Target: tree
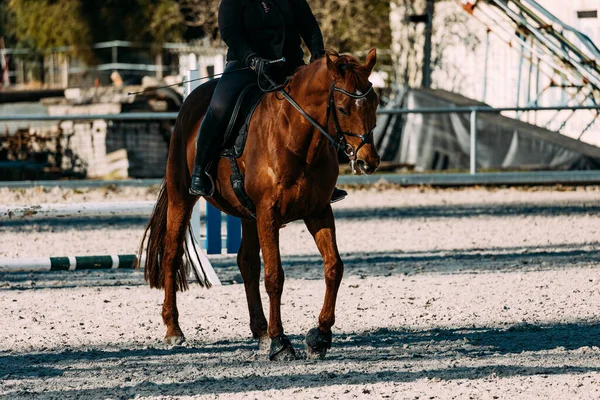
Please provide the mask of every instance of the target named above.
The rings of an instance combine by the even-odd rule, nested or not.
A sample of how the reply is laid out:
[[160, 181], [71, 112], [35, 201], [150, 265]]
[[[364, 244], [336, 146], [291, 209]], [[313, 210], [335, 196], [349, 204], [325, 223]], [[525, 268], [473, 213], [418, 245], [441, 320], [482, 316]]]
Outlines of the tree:
[[[389, 0], [308, 0], [309, 3], [322, 30], [326, 47], [343, 52], [358, 52], [366, 50], [371, 47], [389, 48], [391, 39], [389, 16], [390, 7]], [[218, 9], [220, 0], [179, 0], [180, 7], [184, 22], [189, 27], [202, 27], [205, 35], [209, 36], [212, 40], [218, 40]]]
[[79, 53], [89, 52], [93, 43], [111, 40], [127, 40], [142, 43], [151, 43], [159, 45], [169, 41], [181, 41], [184, 29], [183, 18], [176, 0], [0, 0], [0, 28], [5, 29], [12, 35], [16, 45], [32, 48], [40, 53], [56, 47], [71, 46]]
[[[215, 43], [220, 43], [218, 31], [218, 8], [221, 0], [0, 0], [0, 28], [4, 29], [3, 16], [12, 16], [5, 19], [14, 21], [11, 31], [15, 42], [41, 52], [57, 47], [72, 46], [81, 54], [89, 55], [92, 43], [113, 40], [126, 40], [143, 43], [152, 43], [156, 49], [163, 43], [191, 38], [190, 31], [197, 37], [207, 37]], [[370, 47], [389, 48], [391, 40], [389, 16], [389, 0], [308, 0], [323, 32], [326, 47], [343, 52], [358, 52], [366, 50]]]
[[13, 20], [12, 28], [14, 36], [19, 43], [36, 51], [43, 51], [53, 47], [66, 46], [72, 46], [78, 51], [84, 51], [89, 47], [90, 33], [87, 24], [81, 17], [81, 3], [77, 0], [9, 0], [8, 4]]
[[389, 48], [391, 41], [390, 18], [389, 20], [390, 6], [389, 0], [309, 0], [312, 10], [320, 24], [323, 33], [326, 46], [342, 52], [349, 52], [353, 53], [366, 50], [371, 47]]
[[183, 22], [187, 27], [194, 28], [200, 28], [200, 35], [208, 37], [212, 41], [216, 41], [219, 39], [218, 20], [218, 11], [220, 0], [179, 0], [179, 5], [183, 20]]
[[141, 43], [149, 43], [160, 45], [166, 42], [181, 40], [184, 28], [182, 24], [183, 18], [179, 10], [178, 3], [174, 0], [77, 0], [82, 2], [83, 11], [82, 16], [86, 21], [92, 33], [93, 42], [98, 42], [114, 40], [126, 40]]
[[[447, 87], [457, 90], [468, 77], [461, 71], [451, 66], [447, 58], [450, 49], [459, 45], [465, 45], [471, 49], [475, 49], [480, 43], [478, 38], [469, 27], [469, 16], [458, 6], [454, 0], [436, 0], [433, 24], [432, 53], [431, 68], [438, 80], [444, 80]], [[394, 28], [392, 34], [392, 51], [396, 74], [395, 81], [410, 87], [420, 87], [422, 80], [424, 33], [424, 27], [422, 23], [415, 23], [407, 21], [409, 16], [423, 14], [425, 7], [425, 0], [393, 0], [391, 10], [391, 17]]]
[[14, 16], [11, 9], [9, 7], [9, 0], [0, 0], [0, 37], [4, 37], [6, 42], [10, 42], [14, 41]]

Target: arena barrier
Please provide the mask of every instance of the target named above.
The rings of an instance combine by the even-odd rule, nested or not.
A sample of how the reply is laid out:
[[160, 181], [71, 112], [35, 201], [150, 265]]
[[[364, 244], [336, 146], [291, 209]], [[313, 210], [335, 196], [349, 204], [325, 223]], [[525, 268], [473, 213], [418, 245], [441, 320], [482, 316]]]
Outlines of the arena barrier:
[[[155, 201], [138, 201], [136, 202], [108, 202], [86, 203], [56, 203], [32, 205], [18, 205], [0, 206], [0, 221], [24, 219], [107, 217], [151, 216]], [[206, 239], [205, 244], [208, 254], [221, 254], [222, 250], [221, 221], [222, 217], [221, 212], [208, 204], [204, 213], [197, 203], [192, 219], [194, 221], [202, 217], [206, 217]], [[228, 253], [236, 253], [241, 243], [241, 224], [237, 218], [226, 216], [226, 230], [225, 247]], [[199, 225], [196, 232], [200, 232]]]
[[[25, 258], [0, 258], [0, 272], [34, 272], [57, 271], [70, 271], [120, 269], [132, 269], [138, 256], [131, 254], [126, 255], [77, 256], [61, 257]], [[199, 254], [204, 271], [210, 283], [214, 286], [222, 285], [210, 262], [202, 250]], [[195, 280], [195, 276], [190, 268], [188, 278], [191, 281]], [[196, 266], [193, 261], [186, 258], [186, 262], [190, 263], [194, 269]]]
[[75, 203], [54, 203], [34, 205], [0, 206], [0, 220], [31, 219], [56, 218], [99, 217], [117, 216], [121, 217], [130, 216], [149, 216], [154, 206], [155, 201], [138, 201], [136, 202], [119, 202]]
[[[111, 216], [116, 217], [149, 216], [153, 209], [155, 201], [139, 201], [137, 202], [74, 203], [59, 203], [34, 205], [0, 206], [0, 225], [3, 221], [16, 220], [28, 220], [62, 218], [104, 217]], [[30, 258], [0, 258], [0, 271], [45, 271], [97, 269], [132, 268], [136, 255], [103, 255], [101, 256], [81, 256]], [[194, 242], [199, 249], [200, 263], [193, 258], [187, 260], [196, 271], [200, 273], [200, 264], [212, 285], [220, 285], [221, 283], [203, 249], [206, 248], [209, 254], [220, 254], [222, 250], [221, 224], [222, 220], [220, 212], [207, 204], [206, 213], [200, 210], [200, 202], [196, 202], [190, 221], [191, 233], [186, 235], [185, 247], [191, 248]], [[227, 234], [225, 238], [227, 252], [236, 254], [241, 242], [241, 224], [239, 219], [227, 216], [226, 220]], [[200, 220], [201, 216], [206, 216], [206, 246], [201, 246], [201, 227]]]

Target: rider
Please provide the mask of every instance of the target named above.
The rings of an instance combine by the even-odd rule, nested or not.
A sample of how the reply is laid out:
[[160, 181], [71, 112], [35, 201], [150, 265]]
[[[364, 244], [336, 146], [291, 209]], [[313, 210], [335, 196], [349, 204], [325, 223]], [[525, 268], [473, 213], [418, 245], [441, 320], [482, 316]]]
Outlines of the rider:
[[[190, 194], [198, 196], [212, 196], [214, 191], [214, 182], [209, 173], [210, 165], [222, 146], [223, 136], [237, 99], [244, 88], [257, 81], [257, 73], [260, 77], [267, 69], [276, 81], [281, 81], [281, 77], [290, 76], [300, 66], [304, 64], [301, 37], [311, 52], [311, 62], [325, 54], [322, 34], [318, 24], [306, 0], [222, 0], [219, 8], [218, 19], [221, 36], [228, 48], [226, 68], [215, 89], [210, 105], [201, 125], [197, 138], [197, 148], [194, 168], [191, 181]], [[342, 200], [348, 193], [335, 187], [331, 202]], [[274, 66], [269, 66], [268, 61], [285, 57], [285, 62]]]

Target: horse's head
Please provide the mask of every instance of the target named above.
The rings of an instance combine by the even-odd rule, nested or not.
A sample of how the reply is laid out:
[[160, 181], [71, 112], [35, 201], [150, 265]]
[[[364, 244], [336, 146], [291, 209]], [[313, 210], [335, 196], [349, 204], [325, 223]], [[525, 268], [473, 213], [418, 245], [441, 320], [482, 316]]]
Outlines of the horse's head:
[[356, 58], [348, 55], [326, 54], [326, 61], [327, 68], [333, 80], [328, 110], [331, 114], [330, 125], [330, 132], [334, 129], [344, 145], [346, 154], [350, 158], [353, 174], [373, 174], [381, 162], [373, 140], [373, 130], [376, 124], [376, 112], [379, 102], [378, 97], [368, 79], [376, 63], [376, 49], [371, 49], [367, 56], [365, 64], [361, 64]]

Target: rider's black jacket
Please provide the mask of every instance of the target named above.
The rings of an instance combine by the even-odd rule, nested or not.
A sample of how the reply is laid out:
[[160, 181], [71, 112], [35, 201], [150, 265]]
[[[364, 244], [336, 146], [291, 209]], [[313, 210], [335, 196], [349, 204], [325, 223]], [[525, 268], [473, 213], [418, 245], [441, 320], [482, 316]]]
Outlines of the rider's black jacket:
[[229, 48], [227, 56], [228, 61], [238, 60], [245, 62], [247, 57], [253, 53], [266, 59], [278, 59], [282, 57], [286, 58], [286, 67], [295, 68], [303, 63], [303, 52], [301, 48], [301, 37], [313, 55], [324, 49], [322, 34], [318, 24], [306, 0], [222, 0], [219, 9], [219, 27], [222, 38]]

